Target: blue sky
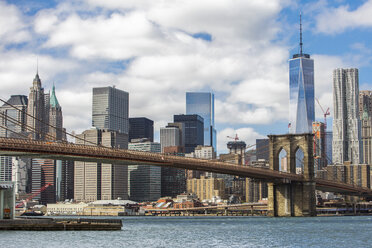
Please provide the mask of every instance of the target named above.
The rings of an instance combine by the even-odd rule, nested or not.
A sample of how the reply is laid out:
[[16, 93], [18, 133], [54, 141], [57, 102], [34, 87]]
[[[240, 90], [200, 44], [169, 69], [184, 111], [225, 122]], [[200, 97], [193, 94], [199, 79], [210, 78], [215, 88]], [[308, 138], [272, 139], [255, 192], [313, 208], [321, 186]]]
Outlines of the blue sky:
[[[218, 149], [220, 153], [226, 151], [227, 136], [232, 136], [236, 133], [249, 144], [271, 133], [287, 133], [288, 117], [288, 60], [298, 49], [299, 12], [302, 10], [304, 50], [315, 59], [315, 93], [324, 108], [330, 107], [332, 116], [332, 69], [340, 67], [359, 67], [360, 89], [367, 90], [372, 86], [371, 54], [372, 28], [372, 1], [315, 0], [311, 1], [275, 0], [266, 1], [254, 0], [210, 0], [198, 1], [166, 0], [162, 1], [144, 0], [125, 0], [30, 1], [24, 0], [0, 1], [0, 97], [8, 99], [11, 94], [28, 94], [36, 69], [36, 60], [39, 59], [39, 72], [43, 85], [48, 92], [55, 82], [57, 96], [63, 109], [65, 127], [70, 131], [80, 132], [91, 127], [91, 87], [113, 85], [130, 93], [130, 116], [145, 116], [155, 120], [156, 138], [160, 127], [171, 121], [173, 114], [185, 113], [185, 91], [211, 91], [215, 93], [216, 123], [218, 134]], [[322, 113], [316, 103], [316, 119], [323, 120]]]

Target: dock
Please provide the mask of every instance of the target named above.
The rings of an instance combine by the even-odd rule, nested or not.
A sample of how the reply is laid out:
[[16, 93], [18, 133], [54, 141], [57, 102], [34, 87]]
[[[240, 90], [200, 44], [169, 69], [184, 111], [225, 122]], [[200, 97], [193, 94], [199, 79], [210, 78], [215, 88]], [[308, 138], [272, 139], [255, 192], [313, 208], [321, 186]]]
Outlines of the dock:
[[18, 219], [10, 219], [0, 220], [0, 231], [7, 230], [39, 231], [75, 231], [79, 230], [86, 231], [110, 231], [121, 230], [122, 226], [122, 221], [119, 219], [102, 219], [80, 218], [22, 218]]

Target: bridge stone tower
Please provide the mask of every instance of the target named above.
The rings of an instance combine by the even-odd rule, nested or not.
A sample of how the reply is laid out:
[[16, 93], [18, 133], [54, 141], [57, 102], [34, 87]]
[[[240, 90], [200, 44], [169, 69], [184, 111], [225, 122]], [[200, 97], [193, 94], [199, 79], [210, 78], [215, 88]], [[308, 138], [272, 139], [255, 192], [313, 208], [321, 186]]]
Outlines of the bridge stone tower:
[[270, 135], [269, 136], [270, 168], [272, 170], [280, 171], [279, 160], [279, 153], [283, 150], [285, 150], [287, 154], [287, 172], [296, 174], [296, 153], [299, 148], [304, 152], [302, 173], [304, 180], [300, 182], [296, 181], [284, 180], [268, 183], [268, 215], [281, 217], [288, 216], [316, 216], [315, 184], [314, 177], [313, 139], [313, 134], [307, 133], [303, 134]]

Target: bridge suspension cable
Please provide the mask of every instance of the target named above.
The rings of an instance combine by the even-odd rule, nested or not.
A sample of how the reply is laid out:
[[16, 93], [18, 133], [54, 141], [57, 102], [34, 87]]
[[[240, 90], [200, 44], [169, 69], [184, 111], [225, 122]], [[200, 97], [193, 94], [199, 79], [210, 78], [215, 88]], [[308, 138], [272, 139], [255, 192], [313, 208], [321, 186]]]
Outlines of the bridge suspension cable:
[[[7, 115], [4, 115], [6, 114], [0, 112], [0, 115], [5, 119], [10, 122], [19, 126], [21, 126], [23, 125], [29, 129], [30, 129], [34, 132], [38, 133], [39, 134], [43, 134], [43, 135], [51, 137], [53, 139], [54, 137], [49, 134], [42, 131], [39, 131], [34, 128], [33, 127], [26, 124], [22, 124], [22, 122]], [[28, 138], [30, 138], [26, 135], [22, 135], [24, 136]], [[14, 133], [18, 133], [20, 132], [15, 132], [14, 130]]]
[[1, 125], [0, 124], [0, 128], [2, 128], [6, 129], [6, 130], [16, 134], [20, 136], [25, 137], [25, 139], [28, 139], [29, 137], [23, 134], [10, 129], [5, 126]]
[[[61, 131], [62, 133], [79, 140], [92, 144], [96, 146], [98, 146], [100, 145], [90, 141], [89, 141], [83, 138], [81, 138], [66, 131], [62, 128], [58, 128], [52, 125], [41, 120], [21, 109], [20, 109], [4, 100], [0, 98], [0, 101], [9, 106], [17, 110], [22, 113], [23, 113], [41, 123], [55, 129], [56, 130]], [[35, 131], [38, 132], [40, 134], [45, 134], [44, 132], [40, 133], [40, 131]], [[8, 115], [7, 117], [9, 117]]]

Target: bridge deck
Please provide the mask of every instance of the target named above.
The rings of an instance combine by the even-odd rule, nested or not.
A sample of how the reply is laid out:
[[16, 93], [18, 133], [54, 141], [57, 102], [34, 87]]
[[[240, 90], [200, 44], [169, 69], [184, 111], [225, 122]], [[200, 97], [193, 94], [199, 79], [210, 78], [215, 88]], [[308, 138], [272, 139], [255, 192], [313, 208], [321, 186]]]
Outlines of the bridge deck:
[[[43, 158], [83, 161], [88, 161], [129, 165], [135, 165], [142, 164], [171, 167], [185, 169], [213, 172], [260, 179], [271, 182], [280, 181], [296, 181], [301, 182], [305, 180], [302, 175], [281, 172], [248, 166], [240, 166], [235, 164], [211, 160], [207, 160], [168, 155], [156, 153], [144, 152], [87, 145], [80, 145], [63, 142], [58, 142], [38, 141], [27, 139], [0, 138], [0, 155], [7, 156], [29, 156]], [[317, 189], [333, 192], [340, 192], [346, 194], [365, 194], [372, 195], [372, 191], [367, 188], [355, 187], [357, 186], [321, 179], [316, 179], [316, 183]]]

